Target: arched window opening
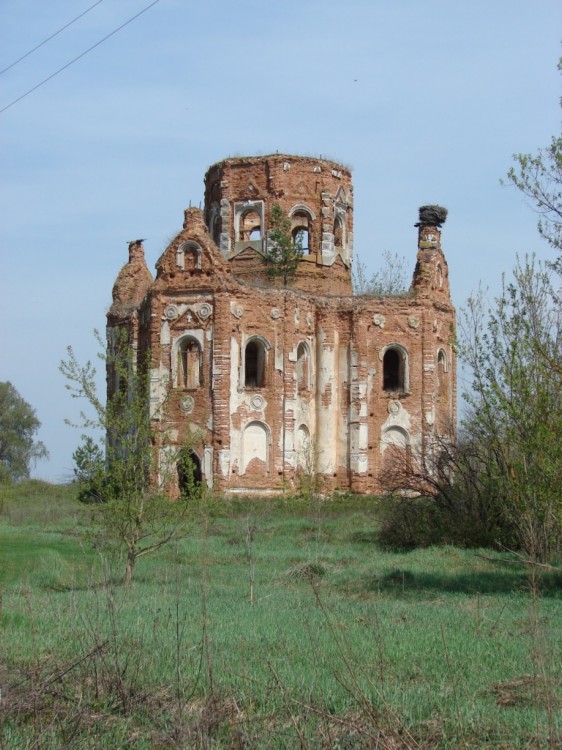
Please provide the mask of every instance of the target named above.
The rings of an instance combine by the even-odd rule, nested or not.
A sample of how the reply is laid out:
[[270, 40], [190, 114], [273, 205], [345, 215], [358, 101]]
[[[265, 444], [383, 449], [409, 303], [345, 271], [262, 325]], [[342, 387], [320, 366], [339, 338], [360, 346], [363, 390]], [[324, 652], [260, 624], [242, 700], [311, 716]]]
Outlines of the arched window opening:
[[308, 212], [304, 210], [295, 210], [291, 215], [291, 232], [293, 240], [293, 245], [300, 250], [303, 255], [307, 255], [311, 253], [311, 237], [312, 219]]
[[220, 247], [221, 220], [220, 215], [215, 215], [212, 220], [211, 235], [216, 245]]
[[194, 389], [200, 387], [201, 383], [201, 348], [199, 342], [195, 339], [191, 337], [186, 337], [181, 341], [178, 353], [178, 386], [188, 389]]
[[244, 373], [245, 388], [260, 388], [265, 386], [265, 373], [266, 351], [263, 342], [254, 339], [248, 342], [245, 348], [244, 363], [245, 368]]
[[334, 232], [333, 230], [334, 238], [334, 245], [337, 251], [343, 249], [343, 223], [341, 217], [335, 217], [334, 226]]
[[447, 399], [447, 361], [445, 351], [441, 348], [438, 353], [437, 364], [437, 392], [438, 400], [443, 401]]
[[396, 347], [392, 347], [386, 350], [383, 359], [383, 390], [389, 392], [405, 392], [406, 388], [406, 360], [405, 355], [401, 350]]
[[306, 255], [310, 254], [310, 248], [309, 244], [310, 242], [308, 229], [301, 227], [297, 227], [292, 231], [293, 243], [294, 246], [302, 255]]
[[310, 386], [309, 352], [307, 347], [304, 343], [300, 343], [297, 349], [296, 376], [297, 376], [297, 387], [299, 392], [309, 390]]
[[202, 472], [200, 459], [192, 449], [184, 448], [179, 452], [177, 462], [178, 484], [181, 499], [189, 499], [193, 492], [202, 481]]
[[259, 213], [254, 210], [248, 210], [240, 217], [240, 240], [259, 240], [262, 238], [261, 227], [261, 218]]
[[201, 247], [194, 242], [189, 241], [182, 244], [177, 248], [176, 255], [176, 264], [180, 269], [188, 271], [197, 271], [201, 270]]

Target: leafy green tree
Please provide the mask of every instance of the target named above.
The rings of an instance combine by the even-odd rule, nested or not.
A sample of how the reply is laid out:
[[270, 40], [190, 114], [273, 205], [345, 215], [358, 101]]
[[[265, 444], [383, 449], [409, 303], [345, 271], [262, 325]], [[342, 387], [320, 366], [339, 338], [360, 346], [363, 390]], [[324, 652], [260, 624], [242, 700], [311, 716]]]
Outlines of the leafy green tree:
[[560, 550], [562, 527], [562, 372], [553, 369], [549, 363], [562, 360], [562, 310], [552, 284], [551, 272], [533, 259], [515, 267], [512, 281], [504, 284], [501, 294], [487, 313], [482, 294], [470, 298], [465, 312], [459, 353], [472, 372], [472, 389], [464, 394], [470, 408], [464, 424], [471, 442], [480, 447], [489, 491], [495, 493], [516, 529], [520, 545], [533, 560], [550, 560]]
[[381, 541], [390, 545], [408, 547], [443, 542], [481, 546], [493, 544], [523, 551], [528, 560], [541, 563], [555, 559], [562, 549], [562, 371], [552, 368], [551, 361], [562, 361], [562, 309], [552, 284], [553, 271], [532, 259], [517, 264], [510, 281], [505, 281], [500, 295], [489, 304], [483, 291], [472, 296], [459, 317], [458, 354], [471, 381], [463, 394], [466, 407], [457, 445], [445, 438], [436, 438], [424, 453], [397, 459], [383, 478], [389, 490], [412, 490], [431, 499], [412, 504], [392, 503], [383, 521]]
[[67, 381], [67, 388], [74, 398], [85, 399], [93, 409], [94, 417], [82, 416], [81, 427], [97, 428], [106, 435], [105, 469], [102, 478], [96, 468], [88, 486], [92, 499], [97, 499], [94, 540], [98, 546], [123, 552], [125, 557], [124, 584], [131, 582], [136, 563], [140, 558], [155, 552], [187, 530], [189, 503], [203, 489], [199, 483], [188, 498], [185, 494], [175, 503], [164, 493], [170, 472], [175, 466], [175, 455], [168, 455], [168, 466], [155, 467], [149, 411], [149, 373], [147, 367], [135, 367], [125, 332], [116, 332], [112, 347], [102, 357], [105, 361], [110, 380], [117, 386], [110, 391], [106, 403], [97, 393], [95, 368], [89, 361], [84, 365], [79, 363], [71, 347], [67, 348], [67, 359], [61, 362], [60, 369]]
[[264, 259], [266, 264], [266, 274], [273, 279], [280, 279], [285, 288], [295, 279], [299, 262], [303, 254], [302, 241], [298, 233], [294, 238], [291, 233], [291, 221], [280, 205], [276, 202], [271, 210], [270, 227], [267, 237]]
[[17, 481], [29, 477], [31, 465], [41, 459], [48, 458], [48, 452], [42, 441], [37, 441], [33, 438], [41, 425], [34, 410], [21, 396], [13, 385], [9, 382], [0, 382], [0, 481]]

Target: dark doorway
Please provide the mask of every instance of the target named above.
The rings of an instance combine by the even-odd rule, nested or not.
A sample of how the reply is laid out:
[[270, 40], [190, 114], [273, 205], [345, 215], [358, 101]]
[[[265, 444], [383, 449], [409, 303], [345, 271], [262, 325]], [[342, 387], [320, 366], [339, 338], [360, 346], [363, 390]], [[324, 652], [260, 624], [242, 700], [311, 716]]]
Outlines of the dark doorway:
[[193, 491], [202, 481], [202, 472], [200, 459], [194, 451], [185, 447], [180, 451], [177, 462], [178, 480], [179, 491], [182, 498], [189, 497]]

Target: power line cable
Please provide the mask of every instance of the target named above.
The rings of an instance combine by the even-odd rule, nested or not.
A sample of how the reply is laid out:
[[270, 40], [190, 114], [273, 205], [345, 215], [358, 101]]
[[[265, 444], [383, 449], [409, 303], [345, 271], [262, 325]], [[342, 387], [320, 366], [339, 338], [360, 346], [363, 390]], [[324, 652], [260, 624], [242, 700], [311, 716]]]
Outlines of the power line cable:
[[86, 10], [59, 29], [33, 48], [16, 60], [2, 70], [0, 70], [0, 76], [6, 72], [40, 48], [89, 12], [102, 2], [104, 0], [97, 0], [97, 2]]
[[160, 1], [161, 0], [154, 0], [151, 3], [129, 19], [93, 45], [77, 56], [29, 90], [11, 102], [0, 110], [1, 114], [32, 93], [73, 64], [121, 30]]

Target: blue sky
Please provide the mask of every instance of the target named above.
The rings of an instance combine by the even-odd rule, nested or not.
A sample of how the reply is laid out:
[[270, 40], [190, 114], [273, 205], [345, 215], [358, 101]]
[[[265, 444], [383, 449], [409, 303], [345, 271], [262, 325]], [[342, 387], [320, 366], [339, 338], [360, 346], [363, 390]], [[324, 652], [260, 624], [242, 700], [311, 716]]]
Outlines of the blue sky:
[[[440, 203], [450, 210], [442, 236], [457, 308], [481, 282], [497, 291], [502, 271], [511, 270], [517, 253], [534, 252], [545, 258], [551, 253], [535, 232], [536, 218], [516, 190], [499, 186], [515, 152], [534, 152], [560, 131], [560, 76], [556, 67], [561, 51], [562, 7], [558, 0], [474, 0], [468, 4], [447, 0], [297, 0], [195, 3], [184, 0], [160, 0], [152, 8], [40, 88], [0, 114], [1, 203], [0, 380], [9, 380], [36, 410], [52, 460], [38, 464], [33, 475], [53, 481], [69, 478], [80, 432], [63, 424], [79, 411], [65, 389], [58, 365], [70, 343], [81, 360], [97, 357], [93, 328], [103, 330], [114, 278], [127, 257], [127, 240], [144, 237], [148, 264], [151, 269], [170, 238], [181, 228], [184, 207], [203, 200], [203, 176], [209, 165], [230, 155], [280, 152], [329, 156], [353, 168], [355, 192], [355, 253], [373, 271], [385, 250], [405, 255], [414, 270], [417, 208], [424, 203]], [[65, 31], [0, 77], [0, 110], [149, 5], [150, 0], [104, 0]], [[94, 4], [92, 0], [2, 0], [0, 7], [0, 70]]]

